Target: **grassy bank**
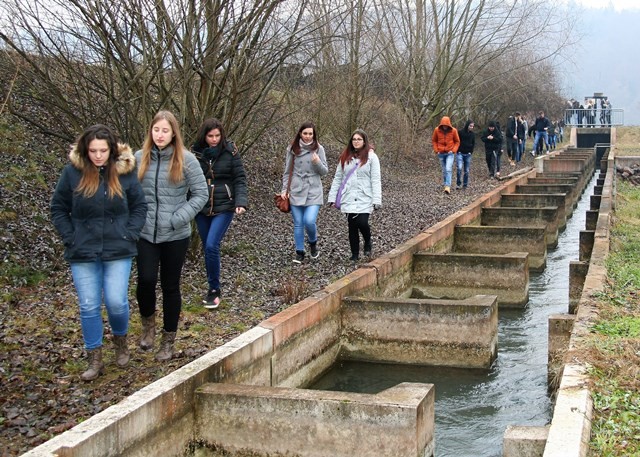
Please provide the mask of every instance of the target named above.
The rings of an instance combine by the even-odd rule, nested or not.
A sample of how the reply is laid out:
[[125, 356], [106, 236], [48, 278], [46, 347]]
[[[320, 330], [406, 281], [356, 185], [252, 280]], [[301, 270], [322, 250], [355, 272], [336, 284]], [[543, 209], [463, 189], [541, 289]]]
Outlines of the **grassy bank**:
[[640, 456], [640, 450], [640, 188], [619, 181], [615, 215], [611, 235], [610, 255], [607, 261], [608, 284], [599, 298], [599, 319], [593, 327], [589, 344], [594, 406], [594, 414], [591, 437], [591, 454], [598, 456]]

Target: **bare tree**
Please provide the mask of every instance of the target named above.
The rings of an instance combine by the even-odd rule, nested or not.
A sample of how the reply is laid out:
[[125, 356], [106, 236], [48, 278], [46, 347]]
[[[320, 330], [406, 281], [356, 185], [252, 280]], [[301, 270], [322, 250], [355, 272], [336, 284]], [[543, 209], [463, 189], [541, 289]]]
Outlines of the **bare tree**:
[[[214, 115], [221, 119], [240, 143], [248, 147], [261, 135], [277, 110], [278, 102], [270, 91], [280, 69], [306, 37], [299, 25], [306, 2], [285, 2], [281, 0], [260, 0], [248, 2], [180, 0], [173, 2], [142, 0], [117, 0], [110, 2], [95, 0], [13, 0], [8, 7], [13, 20], [8, 32], [0, 32], [0, 36], [30, 83], [29, 87], [9, 105], [13, 113], [48, 133], [70, 140], [84, 126], [99, 121], [111, 124], [132, 143], [140, 143], [151, 118], [158, 109], [171, 109], [180, 117], [186, 132], [193, 132], [204, 118]], [[23, 108], [22, 101], [44, 106], [55, 121], [50, 123], [33, 117]]]
[[[571, 29], [569, 19], [560, 15], [554, 16], [547, 7], [537, 0], [510, 1], [494, 0], [441, 1], [431, 0], [405, 0], [400, 2], [381, 1], [377, 6], [377, 14], [384, 25], [387, 39], [384, 43], [383, 66], [389, 73], [398, 107], [402, 109], [414, 138], [419, 137], [425, 128], [431, 125], [444, 114], [466, 116], [474, 115], [484, 106], [502, 98], [511, 97], [524, 87], [513, 83], [506, 92], [499, 81], [511, 79], [510, 75], [521, 69], [533, 70], [542, 62], [548, 62], [570, 43]], [[546, 35], [538, 33], [543, 29]]]

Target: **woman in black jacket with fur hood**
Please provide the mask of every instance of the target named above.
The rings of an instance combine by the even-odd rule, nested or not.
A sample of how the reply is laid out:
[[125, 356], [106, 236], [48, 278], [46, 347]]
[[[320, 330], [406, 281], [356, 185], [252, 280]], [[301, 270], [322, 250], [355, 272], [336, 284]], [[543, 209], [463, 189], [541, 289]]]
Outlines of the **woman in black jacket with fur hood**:
[[129, 317], [128, 286], [133, 256], [137, 254], [136, 243], [146, 219], [147, 203], [135, 172], [136, 162], [129, 146], [118, 143], [116, 135], [105, 125], [95, 125], [85, 130], [73, 147], [69, 156], [71, 163], [64, 168], [53, 195], [51, 206], [52, 221], [65, 246], [65, 258], [70, 264], [74, 284], [78, 295], [82, 332], [89, 359], [89, 367], [80, 377], [87, 382], [98, 377], [105, 367], [102, 361], [103, 327], [101, 311], [103, 297], [113, 335], [116, 352], [116, 365], [125, 367], [130, 359], [127, 343]]
[[239, 215], [245, 212], [248, 204], [246, 177], [241, 158], [234, 143], [226, 139], [224, 129], [221, 122], [213, 117], [204, 121], [198, 132], [197, 137], [192, 149], [200, 164], [206, 179], [209, 192], [209, 198], [206, 205], [195, 218], [198, 230], [203, 246], [208, 285], [207, 292], [203, 300], [205, 308], [214, 309], [219, 306], [221, 294], [220, 285], [220, 245], [232, 221], [235, 214]]

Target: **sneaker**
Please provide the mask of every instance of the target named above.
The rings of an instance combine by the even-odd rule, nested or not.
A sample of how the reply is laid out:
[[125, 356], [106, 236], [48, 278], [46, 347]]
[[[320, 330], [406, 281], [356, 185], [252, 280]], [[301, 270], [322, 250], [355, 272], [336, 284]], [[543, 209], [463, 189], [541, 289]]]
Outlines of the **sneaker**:
[[461, 185], [457, 185], [456, 188], [456, 190], [459, 190], [463, 187]]
[[294, 263], [298, 264], [302, 264], [304, 260], [305, 255], [304, 251], [296, 251], [296, 255], [293, 261]]
[[532, 149], [532, 151], [530, 151], [531, 156], [534, 157], [535, 157], [535, 153]]
[[206, 296], [203, 300], [204, 308], [209, 309], [215, 309], [219, 307], [220, 301], [220, 290], [209, 290]]
[[444, 189], [444, 193], [449, 194], [450, 194], [450, 186], [445, 186]]
[[317, 242], [313, 242], [315, 243], [309, 243], [310, 249], [310, 255], [311, 259], [316, 259], [319, 257], [319, 253], [317, 249]]
[[500, 178], [500, 172], [496, 172], [495, 174], [495, 178], [498, 179]]

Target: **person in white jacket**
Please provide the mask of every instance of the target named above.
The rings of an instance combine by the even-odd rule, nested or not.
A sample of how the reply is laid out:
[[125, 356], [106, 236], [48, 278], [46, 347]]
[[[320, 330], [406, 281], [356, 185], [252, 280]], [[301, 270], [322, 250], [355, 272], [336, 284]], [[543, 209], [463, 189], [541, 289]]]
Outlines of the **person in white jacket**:
[[364, 253], [365, 257], [371, 257], [372, 251], [371, 231], [369, 224], [369, 216], [374, 209], [380, 208], [382, 204], [380, 162], [370, 143], [367, 135], [362, 129], [357, 129], [352, 134], [349, 143], [341, 155], [336, 170], [328, 198], [329, 205], [338, 208], [346, 215], [348, 222], [349, 238], [351, 253], [351, 261], [359, 260], [360, 244], [359, 234], [362, 234], [364, 242]]

